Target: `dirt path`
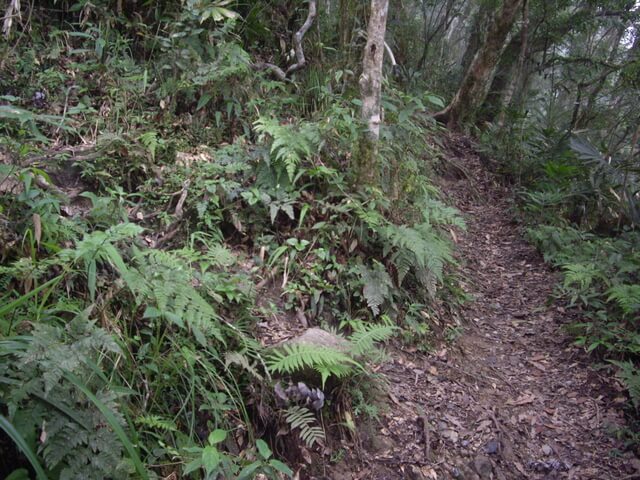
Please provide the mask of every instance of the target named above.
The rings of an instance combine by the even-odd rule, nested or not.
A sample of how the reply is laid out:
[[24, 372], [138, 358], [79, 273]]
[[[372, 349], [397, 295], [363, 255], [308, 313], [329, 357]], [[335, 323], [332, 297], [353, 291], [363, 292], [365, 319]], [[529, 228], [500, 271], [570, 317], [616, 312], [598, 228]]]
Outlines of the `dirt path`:
[[444, 181], [443, 190], [466, 216], [469, 230], [458, 239], [466, 291], [475, 298], [464, 307], [464, 333], [455, 343], [426, 356], [404, 351], [391, 352], [392, 361], [382, 368], [390, 383], [390, 410], [363, 440], [362, 465], [358, 472], [346, 474], [344, 478], [391, 479], [490, 479], [549, 478], [596, 479], [635, 478], [632, 458], [611, 456], [612, 449], [620, 447], [606, 431], [607, 425], [621, 424], [620, 399], [616, 397], [612, 381], [598, 376], [585, 357], [562, 332], [561, 325], [567, 316], [560, 307], [547, 305], [555, 280], [538, 254], [520, 236], [519, 227], [512, 221], [509, 198], [462, 140], [452, 140], [453, 151], [458, 153], [469, 176]]

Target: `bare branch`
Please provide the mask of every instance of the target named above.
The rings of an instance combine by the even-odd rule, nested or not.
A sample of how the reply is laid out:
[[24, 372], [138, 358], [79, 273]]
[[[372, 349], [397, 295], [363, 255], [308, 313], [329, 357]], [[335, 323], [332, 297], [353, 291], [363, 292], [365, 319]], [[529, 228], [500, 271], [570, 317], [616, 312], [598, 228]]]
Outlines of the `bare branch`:
[[316, 0], [309, 0], [309, 9], [307, 18], [301, 28], [293, 35], [293, 41], [297, 62], [290, 66], [289, 67], [286, 72], [288, 74], [302, 68], [306, 65], [306, 61], [302, 45], [303, 38], [314, 22], [317, 12], [317, 4]]
[[272, 72], [278, 79], [282, 81], [286, 81], [286, 73], [278, 66], [274, 64], [266, 62], [259, 62], [251, 65], [253, 69], [259, 71], [268, 70]]
[[307, 64], [302, 44], [304, 37], [313, 24], [317, 14], [317, 0], [309, 0], [309, 6], [307, 18], [301, 28], [294, 34], [293, 39], [294, 48], [296, 59], [296, 63], [292, 64], [285, 70], [274, 64], [266, 62], [258, 62], [251, 65], [254, 70], [267, 70], [274, 74], [280, 81], [286, 81], [289, 74], [303, 68]]
[[397, 63], [394, 55], [390, 47], [386, 41], [385, 40], [384, 45], [385, 51], [387, 52], [389, 59], [391, 63], [393, 68], [397, 67]]

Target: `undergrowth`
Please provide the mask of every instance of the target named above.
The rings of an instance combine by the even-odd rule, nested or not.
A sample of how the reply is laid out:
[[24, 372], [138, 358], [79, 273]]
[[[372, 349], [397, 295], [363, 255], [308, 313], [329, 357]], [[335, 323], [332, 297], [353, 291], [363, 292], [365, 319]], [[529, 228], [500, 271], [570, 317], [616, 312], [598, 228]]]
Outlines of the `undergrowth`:
[[598, 132], [580, 135], [568, 135], [541, 114], [530, 115], [524, 118], [514, 118], [507, 128], [499, 131], [495, 125], [483, 134], [484, 148], [498, 158], [499, 166], [506, 175], [516, 182], [519, 212], [528, 226], [528, 238], [562, 275], [556, 290], [557, 297], [563, 301], [575, 320], [567, 328], [579, 346], [599, 360], [605, 360], [612, 372], [628, 392], [631, 423], [637, 425], [640, 386], [640, 330], [638, 324], [640, 313], [640, 236], [638, 225], [640, 175], [633, 147], [607, 155], [597, 145], [604, 145], [606, 139], [600, 138]]
[[[459, 301], [449, 229], [465, 227], [458, 212], [442, 203], [429, 180], [438, 151], [428, 140], [440, 130], [425, 114], [425, 103], [441, 103], [437, 96], [409, 96], [390, 82], [385, 88], [385, 119], [381, 157], [384, 182], [379, 188], [360, 188], [349, 167], [353, 149], [362, 132], [355, 87], [335, 72], [298, 77], [283, 83], [251, 68], [251, 49], [239, 39], [239, 18], [225, 1], [157, 5], [139, 19], [125, 22], [102, 2], [77, 4], [65, 22], [44, 22], [46, 11], [34, 12], [30, 44], [11, 40], [2, 46], [4, 74], [0, 80], [0, 402], [3, 456], [15, 458], [1, 474], [23, 475], [27, 467], [40, 478], [155, 478], [175, 475], [196, 478], [240, 478], [293, 476], [302, 464], [287, 465], [277, 458], [297, 462], [294, 450], [329, 457], [335, 434], [327, 425], [345, 425], [352, 431], [358, 419], [379, 411], [369, 392], [381, 387], [368, 366], [384, 357], [376, 347], [399, 333], [404, 341], [428, 347], [431, 319]], [[278, 348], [265, 347], [260, 340], [264, 328], [279, 329], [293, 316], [307, 327], [321, 327], [342, 342], [340, 348], [286, 344]]]

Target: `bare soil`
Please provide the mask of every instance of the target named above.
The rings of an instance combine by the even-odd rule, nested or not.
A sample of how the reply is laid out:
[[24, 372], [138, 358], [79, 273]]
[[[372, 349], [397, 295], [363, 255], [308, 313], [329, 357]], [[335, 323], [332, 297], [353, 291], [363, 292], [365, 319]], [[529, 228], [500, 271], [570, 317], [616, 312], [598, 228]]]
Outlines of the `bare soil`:
[[511, 195], [483, 165], [469, 141], [461, 137], [450, 137], [451, 162], [459, 173], [441, 181], [444, 194], [465, 214], [468, 230], [458, 235], [457, 249], [462, 268], [464, 289], [473, 299], [463, 307], [463, 334], [452, 343], [444, 344], [427, 356], [399, 346], [390, 350], [391, 360], [380, 369], [389, 379], [389, 410], [353, 445], [342, 445], [347, 457], [338, 465], [330, 468], [326, 478], [336, 479], [562, 479], [601, 479], [640, 478], [639, 462], [631, 452], [626, 453], [610, 431], [624, 425], [623, 408], [625, 400], [619, 385], [611, 376], [599, 373], [592, 362], [570, 339], [561, 327], [572, 320], [562, 307], [549, 301], [557, 279], [538, 253], [523, 239], [521, 228], [514, 220]]

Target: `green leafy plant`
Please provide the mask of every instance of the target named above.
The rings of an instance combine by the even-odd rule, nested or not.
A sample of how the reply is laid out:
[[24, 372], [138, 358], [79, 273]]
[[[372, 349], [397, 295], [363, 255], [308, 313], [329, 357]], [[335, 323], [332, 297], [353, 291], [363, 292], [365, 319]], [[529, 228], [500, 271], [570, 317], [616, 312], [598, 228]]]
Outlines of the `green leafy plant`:
[[273, 157], [275, 167], [282, 169], [288, 176], [290, 181], [294, 182], [300, 165], [304, 161], [308, 161], [320, 146], [321, 137], [318, 125], [305, 122], [298, 126], [294, 125], [281, 125], [278, 120], [261, 117], [254, 124], [254, 128], [261, 136], [262, 141], [271, 138], [270, 147], [270, 152]]

